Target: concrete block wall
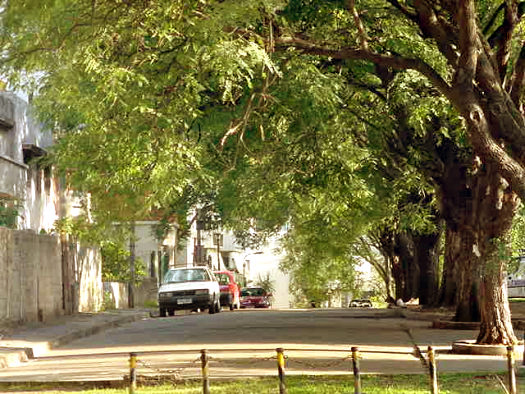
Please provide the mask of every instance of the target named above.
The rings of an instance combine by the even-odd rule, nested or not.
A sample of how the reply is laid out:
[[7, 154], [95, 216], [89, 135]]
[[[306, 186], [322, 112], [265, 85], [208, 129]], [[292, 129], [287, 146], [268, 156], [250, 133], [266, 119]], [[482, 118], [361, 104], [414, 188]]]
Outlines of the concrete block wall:
[[111, 309], [124, 309], [128, 308], [128, 289], [127, 284], [119, 282], [104, 282], [104, 291], [109, 295], [111, 302], [104, 307]]
[[157, 301], [157, 297], [158, 287], [156, 278], [151, 278], [145, 277], [141, 282], [140, 286], [136, 287], [135, 292], [136, 306], [143, 306], [150, 303]]
[[59, 242], [56, 237], [45, 235], [40, 235], [27, 231], [15, 231], [0, 227], [0, 321], [13, 322], [46, 321], [62, 314], [61, 250]]
[[16, 297], [18, 303], [13, 299], [12, 292], [12, 288], [16, 279], [20, 282], [20, 275], [13, 272], [14, 271], [13, 262], [13, 248], [12, 231], [3, 231], [0, 227], [0, 289], [3, 289], [0, 293], [0, 321], [10, 320], [17, 317], [13, 309], [17, 310], [20, 309], [20, 300], [19, 302], [20, 297]]
[[508, 290], [508, 294], [509, 298], [525, 298], [525, 286], [521, 286], [523, 287], [509, 287]]
[[[62, 249], [59, 238], [51, 235], [37, 234], [33, 231], [21, 230], [12, 230], [0, 226], [0, 323], [15, 323], [41, 321], [48, 321], [64, 313], [63, 295], [62, 256]], [[74, 247], [74, 252], [72, 257], [75, 261], [75, 269], [77, 284], [77, 292], [73, 312], [96, 312], [101, 308], [103, 296], [101, 274], [101, 260], [97, 249], [82, 247]]]
[[[150, 305], [157, 300], [157, 295], [158, 287], [156, 278], [143, 278], [141, 284], [134, 289], [134, 299], [135, 307], [142, 307], [146, 305]], [[104, 282], [104, 291], [109, 294], [113, 305], [108, 305], [117, 309], [128, 309], [128, 286], [126, 283], [116, 282]]]
[[99, 249], [81, 246], [77, 248], [77, 262], [79, 269], [79, 293], [78, 312], [89, 312], [98, 311], [102, 308], [103, 300], [102, 272], [101, 259]]

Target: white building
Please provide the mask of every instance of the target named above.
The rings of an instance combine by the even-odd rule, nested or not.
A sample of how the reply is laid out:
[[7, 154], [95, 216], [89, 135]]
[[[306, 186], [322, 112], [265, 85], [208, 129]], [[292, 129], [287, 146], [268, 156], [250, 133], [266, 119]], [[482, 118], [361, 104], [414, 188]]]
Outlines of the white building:
[[39, 232], [49, 232], [53, 227], [55, 220], [60, 217], [64, 198], [60, 194], [59, 180], [54, 176], [52, 167], [37, 159], [44, 157], [47, 153], [47, 148], [53, 144], [51, 131], [42, 129], [41, 125], [32, 119], [29, 104], [13, 93], [7, 92], [0, 92], [0, 205], [16, 210], [18, 214], [14, 227], [20, 229], [29, 229]]
[[178, 242], [177, 235], [177, 231], [178, 227], [177, 223], [170, 223], [166, 234], [163, 239], [159, 240], [155, 234], [155, 228], [160, 222], [156, 220], [134, 221], [134, 237], [135, 258], [140, 259], [145, 263], [146, 273], [146, 277], [153, 278], [159, 283], [168, 268], [176, 266], [177, 254], [177, 246]]
[[[52, 166], [44, 159], [53, 142], [52, 131], [43, 128], [32, 114], [30, 104], [14, 93], [0, 90], [0, 225], [10, 230], [3, 229], [6, 237], [2, 246], [12, 251], [3, 255], [0, 276], [8, 284], [0, 287], [0, 304], [8, 310], [18, 310], [19, 314], [15, 316], [8, 312], [3, 316], [7, 319], [13, 316], [16, 320], [43, 321], [49, 316], [57, 316], [63, 313], [68, 314], [80, 311], [96, 311], [102, 303], [101, 265], [98, 250], [72, 242], [64, 236], [45, 235], [53, 232], [56, 220], [75, 211], [75, 200], [70, 198], [72, 194], [57, 177]], [[16, 282], [18, 286], [8, 286]]]
[[264, 252], [260, 254], [254, 254], [247, 257], [248, 275], [247, 273], [248, 286], [256, 283], [261, 278], [269, 277], [272, 281], [274, 286], [273, 299], [273, 308], [292, 308], [294, 299], [289, 290], [290, 279], [289, 275], [282, 271], [279, 266], [283, 256], [276, 251], [278, 243], [278, 239], [274, 238], [260, 250]]

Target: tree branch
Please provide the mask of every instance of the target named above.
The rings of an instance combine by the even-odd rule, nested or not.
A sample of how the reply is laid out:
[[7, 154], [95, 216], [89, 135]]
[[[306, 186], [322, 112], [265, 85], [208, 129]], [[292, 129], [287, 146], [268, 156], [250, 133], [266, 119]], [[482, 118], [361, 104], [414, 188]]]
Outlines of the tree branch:
[[524, 81], [525, 77], [525, 46], [522, 45], [519, 57], [514, 68], [513, 76], [511, 82], [509, 90], [510, 95], [512, 101], [519, 110], [523, 115], [523, 111], [521, 103], [521, 99], [523, 88]]
[[347, 6], [357, 28], [360, 41], [360, 46], [362, 50], [367, 51], [369, 49], [368, 45], [368, 41], [365, 30], [364, 26], [355, 7], [355, 0], [347, 0]]
[[385, 0], [398, 10], [405, 16], [410, 20], [414, 21], [412, 22], [417, 22], [417, 19], [415, 13], [411, 12], [408, 8], [399, 3], [399, 1], [395, 0]]
[[514, 31], [518, 23], [518, 4], [516, 0], [507, 0], [505, 10], [500, 39], [498, 43], [498, 50], [496, 56], [500, 79], [503, 83], [505, 80], [507, 66], [511, 50], [511, 43]]
[[463, 89], [473, 90], [474, 86], [474, 81], [476, 73], [478, 58], [478, 44], [477, 29], [475, 17], [475, 11], [474, 0], [458, 0], [458, 15], [460, 54], [456, 76], [455, 75], [456, 83]]
[[417, 13], [417, 21], [416, 21], [424, 36], [434, 39], [440, 51], [446, 58], [448, 62], [452, 67], [456, 66], [458, 59], [458, 55], [456, 50], [453, 46], [453, 44], [457, 45], [457, 38], [455, 34], [451, 34], [449, 26], [443, 25], [444, 19], [437, 16], [431, 6], [427, 1], [417, 0], [414, 3]]
[[503, 10], [505, 6], [504, 2], [501, 3], [493, 13], [492, 15], [486, 24], [483, 29], [483, 35], [487, 35], [494, 24], [497, 18], [499, 13]]
[[385, 55], [359, 49], [345, 48], [336, 49], [318, 45], [297, 37], [281, 37], [276, 40], [276, 44], [282, 49], [294, 48], [303, 52], [314, 55], [325, 56], [337, 59], [367, 60], [378, 65], [389, 67], [400, 70], [405, 70], [409, 69], [416, 70], [429, 79], [440, 92], [449, 98], [453, 97], [451, 93], [451, 88], [447, 82], [429, 65], [421, 59], [413, 58], [408, 58], [396, 55]]
[[467, 111], [462, 114], [467, 122], [467, 129], [470, 135], [470, 140], [475, 152], [481, 157], [483, 161], [489, 162], [497, 168], [498, 172], [509, 183], [512, 190], [523, 200], [525, 199], [525, 169], [505, 151], [505, 149], [497, 143], [492, 136], [486, 119], [480, 107], [473, 105], [467, 107]]

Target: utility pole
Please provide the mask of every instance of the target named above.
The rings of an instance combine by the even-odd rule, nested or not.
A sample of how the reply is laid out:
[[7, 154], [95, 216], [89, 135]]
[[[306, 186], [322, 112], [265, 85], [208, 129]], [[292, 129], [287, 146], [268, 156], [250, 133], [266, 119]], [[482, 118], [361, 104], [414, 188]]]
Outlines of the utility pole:
[[130, 228], [131, 232], [129, 244], [130, 258], [130, 280], [128, 284], [128, 308], [134, 308], [134, 297], [135, 275], [135, 223], [133, 220], [130, 224]]
[[217, 249], [217, 261], [218, 259], [217, 268], [219, 270], [221, 270], [220, 255], [220, 247], [222, 236], [222, 234], [220, 233], [214, 233], [214, 242], [216, 243]]
[[204, 228], [204, 222], [202, 219], [200, 209], [198, 209], [196, 215], [197, 216], [196, 223], [196, 229], [197, 233], [195, 253], [194, 259], [196, 263], [197, 267], [198, 266], [204, 265], [203, 258], [202, 241], [202, 237], [201, 232]]

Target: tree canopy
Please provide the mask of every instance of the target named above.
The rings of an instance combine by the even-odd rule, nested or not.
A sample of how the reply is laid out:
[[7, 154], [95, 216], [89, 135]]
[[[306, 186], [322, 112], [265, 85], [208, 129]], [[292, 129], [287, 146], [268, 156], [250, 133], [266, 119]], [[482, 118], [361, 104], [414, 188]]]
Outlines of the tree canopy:
[[[259, 227], [272, 231], [287, 223], [292, 227], [288, 244], [292, 263], [304, 255], [302, 270], [308, 272], [309, 263], [329, 258], [333, 262], [347, 261], [354, 251], [350, 244], [375, 228], [428, 233], [435, 230], [436, 206], [458, 236], [467, 234], [459, 243], [468, 251], [466, 270], [478, 265], [484, 299], [483, 333], [497, 333], [490, 338], [480, 335], [481, 341], [514, 343], [509, 316], [499, 313], [508, 328], [489, 326], [491, 305], [497, 298], [502, 276], [495, 240], [505, 240], [520, 197], [525, 197], [525, 125], [521, 104], [525, 71], [522, 25], [523, 4], [516, 0], [495, 2], [482, 0], [371, 0], [321, 1], [299, 0], [229, 1], [29, 0], [4, 3], [2, 10], [2, 70], [12, 84], [34, 92], [33, 101], [49, 126], [57, 130], [56, 162], [77, 190], [91, 193], [97, 220], [133, 220], [153, 210], [180, 211], [194, 201], [212, 202], [228, 224], [246, 233], [256, 217]], [[463, 190], [438, 189], [449, 169], [458, 169]], [[452, 202], [460, 201], [463, 217], [452, 222]], [[462, 283], [466, 295], [478, 281]]]

